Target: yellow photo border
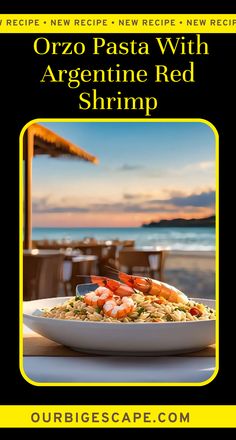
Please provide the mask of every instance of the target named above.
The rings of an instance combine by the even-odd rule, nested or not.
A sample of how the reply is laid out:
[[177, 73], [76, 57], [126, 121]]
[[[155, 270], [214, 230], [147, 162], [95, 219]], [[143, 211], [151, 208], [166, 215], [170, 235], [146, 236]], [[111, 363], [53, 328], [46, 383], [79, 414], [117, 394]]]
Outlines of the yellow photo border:
[[[151, 119], [137, 118], [110, 118], [112, 119], [104, 118], [37, 118], [28, 122], [21, 130], [19, 138], [19, 146], [20, 150], [19, 155], [19, 287], [19, 367], [21, 374], [26, 381], [32, 385], [39, 386], [119, 386], [141, 386], [145, 387], [156, 386], [203, 386], [211, 383], [219, 372], [219, 135], [215, 126], [209, 120], [198, 118], [155, 118]], [[215, 240], [216, 244], [215, 263], [215, 288], [216, 310], [216, 364], [214, 372], [210, 378], [205, 381], [197, 383], [193, 382], [166, 382], [168, 383], [158, 382], [149, 383], [141, 382], [132, 383], [126, 382], [112, 382], [108, 383], [100, 382], [73, 382], [69, 383], [65, 382], [38, 382], [34, 381], [27, 376], [24, 370], [23, 361], [23, 208], [22, 210], [23, 202], [23, 136], [26, 130], [31, 124], [42, 122], [79, 122], [83, 123], [90, 122], [106, 122], [125, 123], [130, 122], [147, 123], [160, 122], [171, 123], [175, 122], [184, 123], [201, 123], [210, 127], [215, 136], [215, 164], [216, 176], [215, 180], [216, 192], [215, 208], [216, 214], [216, 225]]]

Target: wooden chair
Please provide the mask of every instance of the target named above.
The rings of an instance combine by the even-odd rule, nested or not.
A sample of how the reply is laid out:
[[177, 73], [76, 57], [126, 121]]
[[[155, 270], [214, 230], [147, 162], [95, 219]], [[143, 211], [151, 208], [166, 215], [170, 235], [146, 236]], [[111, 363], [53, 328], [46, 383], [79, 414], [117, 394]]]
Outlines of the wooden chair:
[[[161, 282], [163, 279], [164, 268], [165, 252], [163, 251], [146, 251], [131, 249], [120, 250], [119, 257], [119, 269], [122, 270], [122, 269], [131, 274], [145, 274], [153, 278], [157, 277]], [[155, 264], [153, 264], [153, 259], [154, 261]]]
[[100, 275], [105, 276], [109, 276], [110, 274], [110, 269], [108, 268], [113, 268], [117, 269], [117, 258], [118, 256], [117, 245], [111, 245], [103, 248], [103, 255], [100, 262], [99, 271]]
[[[95, 270], [94, 268], [95, 262], [94, 260], [78, 261], [77, 262], [75, 257], [72, 262], [72, 273], [70, 281], [69, 281], [71, 289], [71, 294], [75, 296], [76, 285], [82, 283], [86, 282], [90, 282], [90, 280], [85, 280], [87, 279], [83, 276], [94, 274]], [[68, 293], [67, 287], [66, 285], [67, 295]]]
[[102, 244], [86, 245], [88, 244], [85, 245], [78, 248], [83, 252], [84, 255], [93, 255], [97, 257], [97, 262], [98, 274], [102, 274], [103, 264], [103, 259], [105, 254], [106, 257], [106, 252], [107, 246]]
[[23, 260], [23, 294], [24, 300], [32, 300], [44, 298], [54, 297], [58, 295], [59, 288], [61, 277], [62, 264], [64, 259], [64, 256], [60, 254], [55, 254], [53, 255], [24, 255]]
[[124, 240], [123, 243], [123, 247], [126, 248], [134, 248], [135, 246], [135, 240]]
[[93, 255], [97, 256], [99, 260], [102, 258], [103, 253], [103, 249], [104, 245], [92, 245], [84, 244], [77, 247], [82, 251], [82, 253], [85, 255]]

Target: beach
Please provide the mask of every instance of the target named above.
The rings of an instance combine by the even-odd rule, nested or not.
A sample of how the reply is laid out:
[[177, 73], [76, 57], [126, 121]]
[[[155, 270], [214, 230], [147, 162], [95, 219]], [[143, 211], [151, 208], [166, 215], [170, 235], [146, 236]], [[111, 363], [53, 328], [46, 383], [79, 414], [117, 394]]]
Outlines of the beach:
[[213, 252], [195, 251], [193, 252], [183, 251], [177, 252], [169, 252], [166, 257], [165, 270], [164, 274], [166, 282], [175, 286], [191, 297], [207, 298], [214, 299], [215, 297], [215, 253]]

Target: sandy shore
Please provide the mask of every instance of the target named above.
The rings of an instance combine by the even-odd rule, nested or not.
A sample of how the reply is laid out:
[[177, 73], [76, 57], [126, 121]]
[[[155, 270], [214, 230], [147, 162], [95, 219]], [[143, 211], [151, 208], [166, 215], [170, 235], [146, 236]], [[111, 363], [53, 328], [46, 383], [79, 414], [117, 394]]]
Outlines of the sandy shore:
[[186, 251], [184, 252], [170, 252], [167, 254], [165, 266], [165, 280], [166, 282], [175, 286], [186, 293], [189, 297], [214, 298], [215, 296], [215, 252], [205, 252], [201, 251], [195, 252]]

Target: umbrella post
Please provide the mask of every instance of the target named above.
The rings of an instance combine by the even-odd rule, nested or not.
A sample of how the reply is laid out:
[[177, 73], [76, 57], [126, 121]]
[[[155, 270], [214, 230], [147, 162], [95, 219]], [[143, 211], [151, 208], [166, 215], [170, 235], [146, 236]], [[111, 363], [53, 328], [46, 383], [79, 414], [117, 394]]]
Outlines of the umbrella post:
[[97, 158], [71, 143], [50, 130], [38, 124], [31, 124], [24, 133], [23, 142], [24, 174], [24, 249], [32, 249], [32, 161], [34, 156], [46, 154], [51, 157], [70, 156], [96, 164], [98, 162]]
[[34, 136], [28, 128], [24, 135], [24, 142], [23, 146], [24, 150], [24, 206], [24, 249], [32, 249], [32, 164], [34, 144]]

